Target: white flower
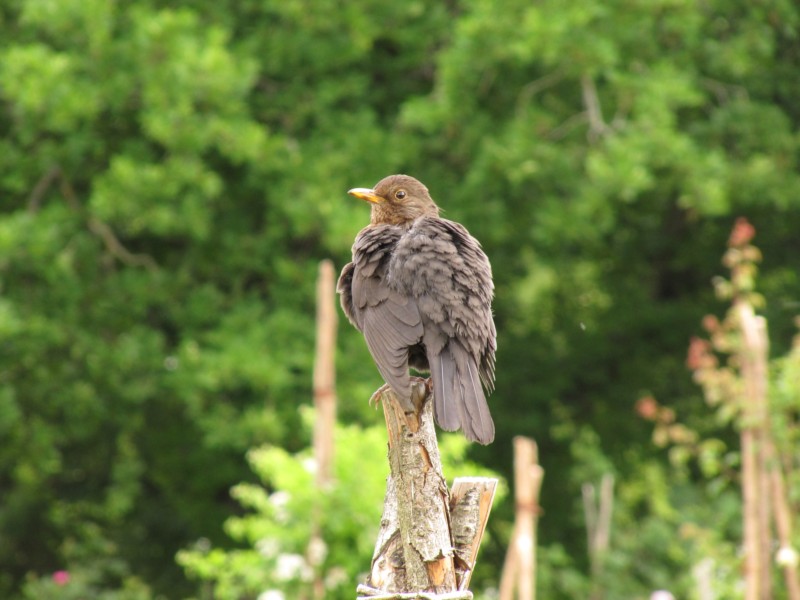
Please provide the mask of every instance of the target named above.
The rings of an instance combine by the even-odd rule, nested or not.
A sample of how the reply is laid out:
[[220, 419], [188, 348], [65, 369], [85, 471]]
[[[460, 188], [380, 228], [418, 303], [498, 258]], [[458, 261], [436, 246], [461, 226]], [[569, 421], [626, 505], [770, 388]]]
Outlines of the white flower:
[[285, 596], [282, 591], [276, 590], [268, 590], [261, 593], [257, 598], [257, 600], [285, 600]]
[[273, 539], [265, 538], [256, 541], [255, 548], [263, 558], [270, 558], [277, 555], [280, 549], [278, 541]]
[[277, 491], [270, 495], [270, 501], [275, 508], [274, 516], [276, 521], [279, 523], [286, 524], [290, 519], [290, 514], [286, 507], [291, 499], [291, 495], [285, 491]]
[[287, 505], [291, 498], [291, 495], [286, 491], [276, 491], [269, 496], [270, 501], [274, 506], [279, 507], [283, 507]]
[[310, 541], [307, 553], [309, 563], [314, 566], [321, 565], [327, 555], [327, 547], [324, 541], [321, 538], [315, 537]]
[[316, 473], [317, 469], [317, 463], [314, 457], [308, 457], [302, 461], [302, 465], [305, 470], [312, 475]]
[[279, 581], [301, 580], [308, 581], [313, 577], [313, 573], [303, 556], [296, 554], [283, 554], [278, 557], [275, 572], [275, 578]]
[[796, 567], [800, 561], [800, 557], [795, 549], [790, 546], [781, 546], [776, 555], [776, 561], [779, 566], [784, 567]]

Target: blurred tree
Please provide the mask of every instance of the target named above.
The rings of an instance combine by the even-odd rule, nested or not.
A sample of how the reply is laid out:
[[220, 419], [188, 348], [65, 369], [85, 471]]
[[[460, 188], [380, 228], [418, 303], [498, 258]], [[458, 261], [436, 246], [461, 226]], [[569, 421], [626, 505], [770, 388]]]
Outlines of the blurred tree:
[[[645, 392], [676, 405], [700, 431], [705, 419], [683, 360], [686, 339], [713, 304], [708, 283], [734, 216], [746, 213], [762, 235], [764, 291], [775, 353], [788, 348], [791, 317], [797, 312], [800, 199], [798, 77], [800, 9], [788, 0], [763, 5], [737, 1], [464, 1], [389, 3], [367, 0], [339, 4], [315, 0], [215, 1], [8, 0], [0, 5], [0, 477], [0, 596], [14, 598], [26, 573], [41, 576], [85, 564], [112, 565], [81, 579], [94, 589], [146, 585], [155, 594], [177, 596], [192, 589], [172, 560], [176, 550], [204, 536], [224, 545], [221, 523], [234, 510], [229, 486], [253, 478], [242, 458], [247, 448], [267, 442], [293, 452], [306, 445], [296, 406], [310, 398], [314, 272], [319, 259], [331, 255], [342, 265], [367, 209], [343, 195], [349, 187], [371, 184], [388, 173], [406, 171], [424, 180], [445, 210], [482, 240], [495, 268], [500, 349], [495, 409], [499, 442], [474, 456], [507, 472], [512, 433], [535, 434], [548, 475], [543, 491], [542, 557], [576, 574], [586, 567], [577, 475], [597, 457], [613, 467], [622, 490], [648, 490], [643, 478], [664, 468], [631, 406]], [[375, 419], [364, 401], [380, 383], [360, 335], [342, 326], [340, 355], [342, 414], [346, 420]], [[645, 494], [630, 493], [624, 509], [664, 525]], [[504, 531], [502, 508], [490, 525]], [[591, 445], [578, 432], [592, 430]], [[579, 576], [564, 579], [578, 590]]]

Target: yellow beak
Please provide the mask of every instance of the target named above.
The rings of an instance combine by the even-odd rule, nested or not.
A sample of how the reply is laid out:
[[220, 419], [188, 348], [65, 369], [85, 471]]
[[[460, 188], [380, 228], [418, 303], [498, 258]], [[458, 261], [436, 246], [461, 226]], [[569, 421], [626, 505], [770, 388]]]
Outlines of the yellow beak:
[[357, 198], [374, 204], [378, 204], [383, 202], [384, 198], [376, 194], [373, 189], [361, 188], [355, 188], [348, 191], [348, 194]]

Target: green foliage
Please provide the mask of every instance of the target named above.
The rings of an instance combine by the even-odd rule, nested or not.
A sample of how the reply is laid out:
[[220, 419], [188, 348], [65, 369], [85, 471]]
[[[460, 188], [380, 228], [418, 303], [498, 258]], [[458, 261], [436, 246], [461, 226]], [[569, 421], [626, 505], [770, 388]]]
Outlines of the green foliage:
[[[641, 416], [654, 422], [653, 441], [660, 447], [668, 447], [674, 479], [673, 490], [684, 489], [683, 495], [672, 500], [680, 512], [670, 515], [654, 511], [654, 516], [674, 522], [686, 547], [684, 560], [695, 570], [694, 578], [704, 578], [711, 593], [719, 597], [742, 597], [741, 560], [743, 504], [740, 488], [743, 480], [741, 450], [730, 439], [730, 434], [747, 428], [754, 409], [747, 406], [755, 401], [748, 397], [746, 375], [743, 367], [744, 355], [753, 350], [745, 344], [741, 311], [742, 307], [764, 306], [765, 299], [756, 291], [757, 264], [761, 259], [760, 250], [750, 243], [756, 231], [746, 219], [737, 219], [723, 261], [731, 271], [730, 279], [716, 278], [714, 282], [717, 293], [722, 299], [733, 302], [722, 322], [710, 314], [702, 320], [710, 339], [695, 337], [690, 344], [687, 362], [715, 418], [707, 423], [702, 434], [677, 421], [675, 412], [650, 397], [641, 398], [636, 408]], [[796, 513], [798, 505], [796, 491], [798, 485], [796, 447], [798, 428], [796, 421], [798, 382], [796, 368], [799, 338], [795, 337], [793, 347], [786, 356], [772, 360], [767, 377], [766, 432], [758, 443], [765, 445], [770, 438], [774, 454], [762, 468], [774, 469], [788, 489], [783, 499], [790, 514]], [[773, 572], [776, 598], [786, 594], [779, 572], [781, 560], [776, 556]], [[699, 471], [701, 485], [687, 489], [693, 471]], [[788, 545], [797, 544], [796, 530]], [[772, 498], [768, 510], [771, 514], [775, 509]], [[777, 493], [770, 485], [769, 494]]]
[[[481, 240], [494, 266], [499, 344], [497, 390], [492, 401], [499, 439], [492, 447], [469, 450], [480, 461], [510, 474], [510, 436], [521, 433], [538, 438], [547, 475], [543, 491], [542, 554], [553, 582], [565, 582], [551, 597], [575, 598], [587, 571], [583, 524], [576, 514], [580, 484], [610, 469], [623, 489], [641, 490], [669, 462], [632, 409], [637, 398], [653, 394], [675, 411], [695, 439], [702, 462], [651, 502], [627, 500], [618, 510], [665, 551], [653, 557], [636, 590], [677, 578], [691, 563], [667, 537], [668, 516], [654, 509], [679, 496], [703, 503], [735, 453], [735, 442], [706, 410], [683, 362], [688, 337], [699, 330], [696, 316], [717, 308], [707, 282], [718, 272], [717, 256], [734, 218], [745, 213], [758, 229], [765, 258], [760, 279], [776, 357], [789, 350], [800, 291], [797, 224], [800, 219], [800, 80], [797, 76], [800, 9], [788, 0], [763, 5], [737, 0], [635, 2], [486, 0], [330, 3], [324, 0], [178, 0], [10, 0], [0, 4], [0, 501], [0, 597], [44, 594], [52, 573], [68, 569], [91, 597], [126, 589], [179, 598], [196, 591], [173, 560], [177, 550], [204, 538], [223, 554], [231, 543], [220, 525], [231, 515], [230, 486], [253, 480], [243, 454], [266, 443], [293, 455], [308, 443], [297, 408], [311, 397], [313, 285], [318, 260], [331, 256], [341, 266], [368, 211], [343, 193], [393, 172], [408, 172], [424, 180], [449, 217], [461, 221]], [[373, 421], [365, 400], [381, 383], [360, 335], [342, 322], [338, 356], [340, 412], [345, 422]], [[510, 507], [496, 510], [498, 540], [484, 558], [492, 574], [499, 570]], [[793, 402], [793, 358], [776, 367], [782, 403]], [[642, 544], [619, 539], [619, 578]], [[115, 579], [95, 574], [91, 566], [109, 560], [123, 565]], [[65, 539], [88, 551], [69, 555]], [[718, 539], [731, 540], [726, 520]]]
[[[388, 466], [386, 459], [386, 431], [381, 425], [364, 428], [352, 426], [337, 426], [335, 437], [334, 481], [329, 490], [320, 491], [314, 484], [315, 462], [310, 448], [292, 454], [276, 446], [263, 446], [248, 452], [248, 459], [263, 485], [244, 483], [233, 488], [233, 497], [248, 511], [245, 516], [229, 518], [225, 529], [232, 538], [247, 545], [246, 549], [203, 548], [183, 551], [178, 554], [178, 560], [192, 576], [209, 583], [214, 598], [235, 600], [255, 597], [270, 591], [282, 593], [285, 598], [303, 597], [311, 592], [312, 581], [318, 578], [324, 583], [325, 598], [351, 598], [355, 583], [369, 567], [379, 527]], [[463, 475], [497, 477], [494, 473], [465, 459], [468, 444], [462, 436], [447, 435], [443, 437], [440, 449], [446, 476], [458, 477]], [[305, 429], [311, 430], [314, 411], [303, 410]], [[501, 485], [496, 498], [500, 502], [505, 494], [505, 487]], [[321, 536], [316, 543], [312, 543], [315, 531]]]
[[137, 577], [131, 574], [129, 565], [118, 556], [118, 552], [113, 543], [103, 538], [102, 532], [92, 524], [81, 527], [80, 539], [67, 539], [62, 546], [62, 552], [70, 568], [37, 578], [32, 576], [28, 577], [22, 588], [22, 597], [31, 600], [81, 600], [87, 598], [96, 598], [100, 600], [149, 600], [153, 597], [147, 584]]

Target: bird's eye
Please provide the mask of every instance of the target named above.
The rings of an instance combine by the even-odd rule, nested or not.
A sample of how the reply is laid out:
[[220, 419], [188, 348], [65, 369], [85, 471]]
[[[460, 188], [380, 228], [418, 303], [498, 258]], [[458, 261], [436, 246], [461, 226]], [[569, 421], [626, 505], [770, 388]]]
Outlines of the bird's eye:
[[399, 190], [395, 192], [395, 198], [399, 200], [401, 200], [406, 197], [406, 192], [403, 190]]

